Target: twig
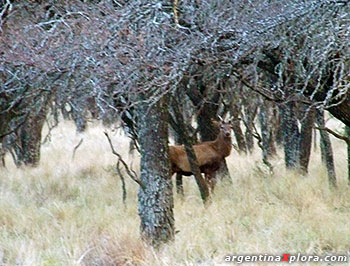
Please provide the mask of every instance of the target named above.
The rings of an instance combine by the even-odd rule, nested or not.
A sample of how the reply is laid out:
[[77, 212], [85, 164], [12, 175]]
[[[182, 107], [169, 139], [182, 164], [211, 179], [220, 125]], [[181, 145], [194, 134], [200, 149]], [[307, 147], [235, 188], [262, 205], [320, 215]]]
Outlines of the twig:
[[120, 160], [118, 160], [116, 168], [117, 171], [122, 183], [122, 196], [123, 204], [126, 205], [126, 199], [127, 195], [125, 181], [123, 174], [121, 173], [120, 164]]
[[79, 148], [83, 141], [83, 137], [75, 147], [74, 146], [72, 157], [72, 162], [74, 160], [75, 154], [77, 149]]
[[137, 175], [135, 171], [129, 168], [125, 161], [123, 160], [121, 155], [120, 154], [116, 152], [114, 148], [111, 140], [107, 132], [104, 132], [105, 136], [106, 136], [111, 148], [113, 154], [117, 156], [118, 158], [118, 162], [120, 161], [123, 165], [126, 171], [126, 172], [130, 178], [136, 182], [136, 183], [140, 185], [143, 190], [147, 189], [146, 188], [144, 184], [137, 178]]

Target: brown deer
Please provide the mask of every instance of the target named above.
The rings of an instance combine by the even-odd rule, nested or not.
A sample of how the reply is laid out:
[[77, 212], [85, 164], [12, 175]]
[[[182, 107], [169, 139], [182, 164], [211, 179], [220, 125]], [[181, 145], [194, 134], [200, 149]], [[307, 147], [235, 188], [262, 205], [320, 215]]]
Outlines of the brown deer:
[[[207, 141], [193, 146], [201, 173], [205, 173], [205, 179], [207, 183], [213, 192], [215, 184], [215, 171], [217, 171], [225, 157], [229, 156], [231, 152], [232, 146], [231, 134], [232, 124], [231, 120], [225, 122], [219, 117], [221, 122], [213, 121], [212, 122], [220, 127], [220, 131], [216, 139], [212, 141]], [[183, 145], [170, 145], [169, 148], [169, 152], [171, 164], [171, 176], [175, 173], [179, 173], [183, 175], [188, 176], [192, 175], [189, 162], [187, 156], [185, 149]]]

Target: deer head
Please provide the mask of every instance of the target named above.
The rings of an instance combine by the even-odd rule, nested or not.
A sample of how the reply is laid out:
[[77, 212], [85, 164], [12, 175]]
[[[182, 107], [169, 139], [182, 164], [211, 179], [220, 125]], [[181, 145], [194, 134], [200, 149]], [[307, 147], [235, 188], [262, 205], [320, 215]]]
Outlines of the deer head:
[[232, 123], [231, 121], [227, 122], [220, 122], [220, 134], [223, 134], [224, 137], [231, 137]]
[[213, 124], [219, 128], [220, 132], [219, 134], [220, 134], [224, 137], [228, 138], [231, 137], [231, 132], [233, 125], [233, 118], [231, 118], [226, 122], [219, 116], [218, 115], [219, 121], [212, 120]]

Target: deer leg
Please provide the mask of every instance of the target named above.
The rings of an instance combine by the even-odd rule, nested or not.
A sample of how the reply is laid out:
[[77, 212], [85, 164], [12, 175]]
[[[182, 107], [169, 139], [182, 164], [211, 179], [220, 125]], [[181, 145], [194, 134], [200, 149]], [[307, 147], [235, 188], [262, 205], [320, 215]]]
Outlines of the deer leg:
[[211, 186], [212, 194], [214, 192], [214, 188], [216, 184], [217, 181], [216, 176], [214, 171], [211, 175]]
[[206, 182], [207, 184], [210, 189], [210, 192], [213, 193], [214, 187], [215, 185], [214, 181], [215, 183], [213, 176], [214, 178], [213, 173], [207, 172], [206, 174], [205, 172], [205, 176]]

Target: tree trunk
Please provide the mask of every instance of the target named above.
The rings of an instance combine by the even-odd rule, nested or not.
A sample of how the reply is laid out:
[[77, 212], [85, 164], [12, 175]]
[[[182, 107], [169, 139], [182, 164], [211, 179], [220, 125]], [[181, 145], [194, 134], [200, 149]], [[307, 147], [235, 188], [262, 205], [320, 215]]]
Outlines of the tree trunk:
[[85, 105], [78, 102], [75, 102], [71, 104], [71, 110], [72, 118], [75, 123], [77, 132], [80, 133], [85, 132], [87, 128], [87, 122]]
[[301, 121], [300, 142], [299, 151], [300, 151], [299, 156], [300, 167], [301, 171], [304, 175], [308, 173], [308, 167], [310, 159], [311, 150], [312, 142], [312, 138], [313, 126], [315, 118], [315, 113], [314, 109], [309, 109], [308, 111], [304, 105], [304, 110], [305, 110], [303, 119]]
[[[347, 158], [348, 170], [347, 168], [348, 172], [348, 184], [350, 184], [350, 143], [348, 140], [347, 145]], [[346, 136], [350, 139], [350, 126], [345, 126], [345, 132]]]
[[261, 130], [262, 143], [263, 151], [263, 161], [269, 161], [272, 157], [276, 155], [276, 149], [274, 141], [274, 132], [272, 120], [270, 116], [272, 111], [270, 107], [271, 103], [265, 102], [267, 101], [262, 101], [261, 103], [258, 117], [259, 119]]
[[141, 101], [138, 112], [139, 118], [139, 139], [141, 158], [141, 182], [144, 184], [145, 188], [140, 187], [138, 196], [139, 200], [139, 215], [141, 219], [141, 223], [140, 227], [142, 237], [145, 241], [153, 246], [157, 247], [161, 244], [169, 241], [174, 238], [174, 222], [172, 184], [170, 176], [170, 167], [168, 151], [168, 130], [167, 125], [168, 119], [167, 100], [163, 98], [155, 103], [150, 104]]
[[[18, 110], [14, 110], [10, 109], [9, 106], [11, 102], [6, 100], [4, 96], [4, 101], [0, 105], [0, 168], [6, 166], [5, 161], [6, 152], [8, 151], [8, 148], [6, 144], [7, 140], [6, 139], [10, 136], [8, 135], [13, 135], [14, 129], [20, 125], [15, 125], [15, 128], [11, 128], [11, 120], [15, 119], [17, 111], [20, 113]], [[3, 95], [2, 95], [0, 93], [0, 100]]]
[[275, 141], [278, 147], [282, 147], [283, 145], [283, 133], [281, 119], [279, 114], [278, 113], [276, 119], [278, 119], [277, 123], [275, 125], [275, 129], [274, 129], [276, 134], [275, 135]]
[[34, 166], [32, 167], [38, 166], [40, 159], [40, 154], [41, 142], [42, 130], [46, 117], [48, 108], [47, 103], [43, 102], [41, 106], [39, 111], [31, 110], [24, 123], [19, 129], [17, 133], [17, 145], [15, 149], [17, 158], [18, 165]]
[[6, 152], [2, 144], [0, 142], [0, 168], [1, 168], [6, 166], [5, 162], [5, 158]]
[[[176, 174], [176, 191], [178, 195], [184, 196], [183, 180], [183, 176], [181, 174], [177, 173]], [[178, 132], [175, 129], [174, 131], [174, 137], [175, 143], [176, 145], [180, 145], [184, 143], [181, 141], [181, 137], [180, 137]]]
[[[174, 138], [175, 144], [176, 145], [182, 145], [183, 143], [179, 133], [177, 132], [181, 129], [180, 128], [178, 125], [174, 125], [171, 123], [170, 123], [172, 131], [171, 129], [171, 131]], [[176, 183], [175, 181], [176, 187], [176, 191], [178, 195], [184, 196], [183, 183], [183, 177], [181, 174], [177, 173], [176, 174]], [[175, 123], [175, 119], [173, 122]]]
[[[320, 130], [320, 134], [321, 142], [320, 141], [321, 148], [321, 152], [323, 160], [327, 169], [328, 176], [329, 182], [332, 186], [336, 186], [336, 176], [334, 162], [333, 153], [331, 143], [328, 132], [325, 130]], [[322, 111], [317, 111], [316, 118], [316, 122], [318, 126], [318, 127], [323, 128], [325, 127], [324, 112]]]
[[183, 176], [181, 174], [177, 173], [176, 174], [176, 190], [177, 194], [182, 195], [180, 196], [184, 196], [183, 181]]
[[240, 111], [239, 113], [240, 107], [237, 105], [239, 104], [234, 104], [232, 109], [231, 112], [234, 119], [232, 124], [233, 128], [232, 127], [237, 143], [239, 152], [242, 153], [246, 154], [247, 152], [247, 145], [244, 136], [243, 132], [240, 126], [240, 122], [238, 119], [239, 115], [240, 117]]
[[299, 164], [298, 160], [299, 148], [299, 131], [297, 121], [295, 114], [295, 102], [290, 102], [280, 106], [280, 110], [281, 122], [282, 123], [281, 128], [283, 132], [283, 142], [285, 157], [285, 163], [287, 168], [292, 169], [298, 168]]

